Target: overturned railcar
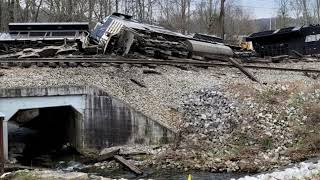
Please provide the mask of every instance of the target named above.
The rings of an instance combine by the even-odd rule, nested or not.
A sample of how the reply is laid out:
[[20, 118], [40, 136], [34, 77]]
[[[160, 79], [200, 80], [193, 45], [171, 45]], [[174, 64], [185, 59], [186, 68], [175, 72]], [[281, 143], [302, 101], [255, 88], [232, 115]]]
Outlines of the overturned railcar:
[[50, 45], [62, 45], [67, 43], [71, 43], [80, 42], [83, 36], [88, 35], [89, 31], [89, 23], [77, 22], [70, 23], [11, 23], [8, 25], [9, 31], [8, 33], [0, 33], [0, 53], [5, 54], [11, 53], [28, 48], [37, 48], [44, 47]]
[[228, 47], [221, 43], [211, 42], [201, 39], [188, 36], [168, 30], [162, 27], [143, 23], [133, 20], [131, 16], [118, 13], [115, 13], [107, 17], [100, 23], [98, 23], [90, 35], [91, 40], [103, 47], [103, 53], [114, 52], [121, 55], [125, 55], [131, 52], [136, 52], [144, 55], [153, 56], [157, 58], [162, 58], [167, 56], [182, 57], [189, 57], [192, 55], [204, 55], [211, 54], [229, 56], [233, 56], [233, 51]]
[[252, 41], [253, 46], [255, 51], [262, 57], [267, 56], [289, 55], [293, 55], [297, 52], [304, 55], [316, 54], [320, 54], [320, 25], [308, 25], [310, 26], [295, 27], [291, 27], [275, 30], [266, 31], [254, 33], [245, 39], [248, 41]]

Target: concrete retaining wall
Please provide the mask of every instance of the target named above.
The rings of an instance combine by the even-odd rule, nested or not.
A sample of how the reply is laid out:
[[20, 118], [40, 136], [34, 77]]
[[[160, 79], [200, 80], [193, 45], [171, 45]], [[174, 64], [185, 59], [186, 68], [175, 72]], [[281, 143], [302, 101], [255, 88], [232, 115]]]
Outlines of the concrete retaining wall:
[[95, 148], [96, 147], [100, 148], [109, 147], [117, 145], [134, 144], [155, 144], [168, 143], [172, 136], [172, 132], [157, 122], [136, 111], [117, 99], [107, 96], [87, 96], [84, 123], [85, 131], [84, 129], [85, 142], [85, 146], [91, 148], [91, 147]]

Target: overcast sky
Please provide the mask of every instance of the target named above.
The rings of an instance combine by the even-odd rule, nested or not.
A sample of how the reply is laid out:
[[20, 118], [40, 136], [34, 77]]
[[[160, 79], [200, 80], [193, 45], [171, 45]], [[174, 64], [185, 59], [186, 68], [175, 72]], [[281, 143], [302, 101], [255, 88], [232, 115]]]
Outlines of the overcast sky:
[[252, 12], [256, 18], [268, 18], [276, 16], [277, 10], [275, 7], [276, 7], [276, 4], [274, 0], [236, 0], [234, 1], [239, 2], [238, 4], [246, 8]]

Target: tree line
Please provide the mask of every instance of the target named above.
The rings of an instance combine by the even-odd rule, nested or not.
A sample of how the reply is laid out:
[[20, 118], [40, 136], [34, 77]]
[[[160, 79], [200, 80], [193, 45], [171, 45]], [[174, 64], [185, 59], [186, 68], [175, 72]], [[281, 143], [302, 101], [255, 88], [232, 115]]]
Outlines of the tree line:
[[299, 26], [313, 24], [319, 24], [320, 20], [320, 0], [276, 0], [276, 2], [278, 6], [278, 13], [276, 27], [279, 28], [290, 26]]

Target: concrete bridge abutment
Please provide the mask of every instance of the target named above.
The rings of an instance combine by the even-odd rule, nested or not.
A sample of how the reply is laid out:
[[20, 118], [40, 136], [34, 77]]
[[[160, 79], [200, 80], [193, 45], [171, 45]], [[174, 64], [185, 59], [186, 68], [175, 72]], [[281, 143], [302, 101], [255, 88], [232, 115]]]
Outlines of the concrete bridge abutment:
[[[43, 123], [40, 128], [47, 128], [50, 133], [59, 133], [64, 136], [66, 141], [80, 151], [95, 150], [99, 150], [108, 147], [131, 144], [146, 144], [144, 145], [158, 144], [170, 142], [174, 136], [174, 132], [165, 125], [149, 118], [118, 99], [109, 95], [103, 91], [97, 88], [82, 86], [66, 86], [62, 87], [32, 88], [8, 89], [0, 89], [0, 113], [4, 115], [3, 126], [3, 133], [4, 155], [7, 160], [8, 156], [8, 121], [16, 121], [19, 123], [27, 123], [22, 118], [38, 119], [38, 121], [30, 120], [35, 124], [39, 124]], [[28, 116], [23, 113], [29, 113]], [[35, 118], [38, 116], [42, 118]]]

